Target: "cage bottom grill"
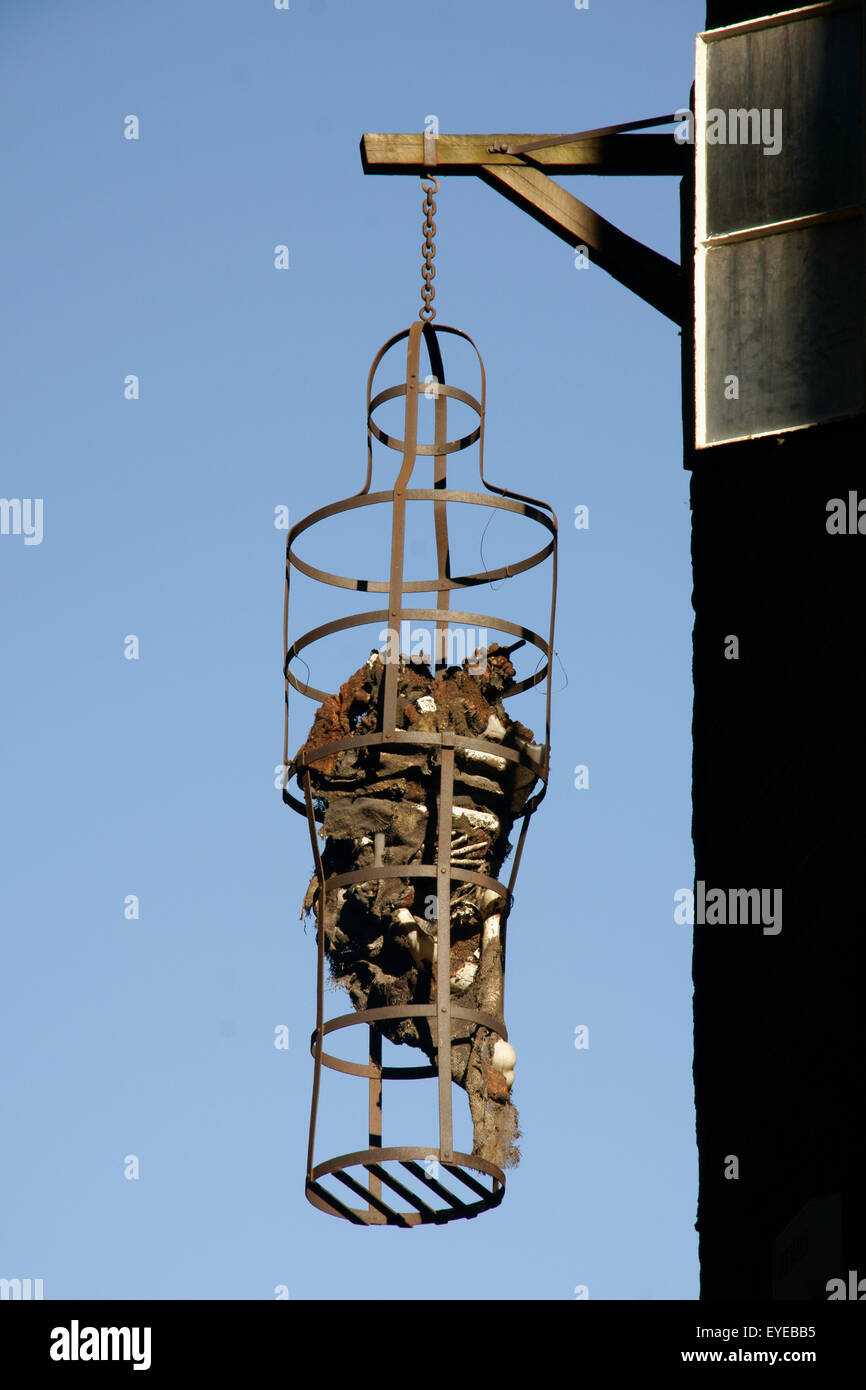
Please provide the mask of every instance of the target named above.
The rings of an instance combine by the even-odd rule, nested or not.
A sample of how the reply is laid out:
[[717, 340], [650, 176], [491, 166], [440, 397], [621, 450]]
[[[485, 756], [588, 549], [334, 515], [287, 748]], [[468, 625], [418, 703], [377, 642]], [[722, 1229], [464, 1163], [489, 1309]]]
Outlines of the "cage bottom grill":
[[[500, 1204], [505, 1192], [505, 1175], [493, 1164], [478, 1157], [455, 1152], [445, 1162], [431, 1149], [404, 1148], [370, 1149], [332, 1159], [316, 1167], [306, 1183], [307, 1199], [320, 1210], [361, 1225], [392, 1225], [406, 1228], [422, 1224], [443, 1224], [454, 1219], [471, 1218]], [[361, 1207], [350, 1205], [353, 1197], [365, 1203]], [[357, 1169], [356, 1176], [347, 1170]]]

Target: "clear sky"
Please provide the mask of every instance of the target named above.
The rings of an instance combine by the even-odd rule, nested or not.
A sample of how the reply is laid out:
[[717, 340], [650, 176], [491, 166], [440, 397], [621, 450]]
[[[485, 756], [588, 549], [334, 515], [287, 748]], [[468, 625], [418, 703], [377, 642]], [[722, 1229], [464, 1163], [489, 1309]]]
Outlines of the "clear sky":
[[[567, 132], [657, 115], [687, 106], [703, 6], [695, 0], [496, 3], [300, 0], [277, 12], [271, 0], [5, 1], [0, 19], [3, 214], [2, 497], [43, 500], [41, 543], [0, 535], [3, 652], [2, 932], [0, 1277], [43, 1278], [45, 1298], [270, 1299], [282, 1284], [294, 1299], [572, 1298], [579, 1284], [596, 1300], [697, 1297], [690, 931], [674, 922], [674, 892], [693, 882], [690, 824], [691, 630], [690, 512], [681, 452], [679, 335], [674, 325], [597, 269], [576, 270], [572, 250], [476, 179], [442, 179], [438, 200], [437, 317], [474, 337], [488, 368], [488, 476], [551, 502], [562, 531], [556, 675], [551, 789], [530, 830], [510, 925], [506, 1017], [515, 1051], [523, 1157], [500, 1208], [473, 1221], [405, 1232], [358, 1229], [315, 1211], [304, 1198], [316, 949], [298, 914], [312, 865], [306, 828], [273, 786], [282, 751], [283, 533], [273, 523], [279, 505], [296, 518], [359, 489], [365, 464], [364, 391], [369, 362], [385, 339], [409, 325], [420, 307], [421, 181], [363, 176], [357, 144], [364, 131], [420, 131], [431, 113], [445, 132]], [[678, 260], [678, 180], [565, 178], [564, 184], [627, 231]], [[321, 1105], [326, 1142], [361, 1132], [326, 1075]], [[424, 1119], [410, 1101], [386, 1116], [392, 1143], [413, 1144]], [[360, 573], [358, 535], [343, 531], [324, 567]], [[467, 607], [512, 617], [510, 592], [486, 590]], [[292, 752], [304, 739], [314, 707], [299, 698], [292, 708]], [[483, 541], [488, 565], [509, 551], [495, 519]], [[338, 670], [316, 670], [333, 686], [367, 657], [368, 642]], [[300, 592], [293, 632], [319, 620]], [[511, 711], [539, 732], [540, 700]], [[475, 519], [458, 536], [477, 562]], [[589, 507], [589, 530], [573, 528], [576, 506]], [[589, 789], [574, 789], [576, 765], [589, 767]], [[139, 117], [139, 139], [123, 138], [127, 116]], [[273, 1046], [277, 1026], [289, 1028], [288, 1051]], [[574, 1048], [577, 1026], [589, 1027], [589, 1049]], [[139, 377], [139, 400], [124, 398], [128, 376]], [[279, 244], [289, 247], [289, 269], [274, 268]]]

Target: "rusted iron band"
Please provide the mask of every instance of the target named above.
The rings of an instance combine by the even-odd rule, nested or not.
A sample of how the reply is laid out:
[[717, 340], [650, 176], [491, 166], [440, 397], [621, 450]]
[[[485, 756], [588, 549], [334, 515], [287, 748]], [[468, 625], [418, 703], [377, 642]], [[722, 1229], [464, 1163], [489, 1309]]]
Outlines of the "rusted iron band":
[[[414, 489], [406, 489], [404, 496], [407, 502], [452, 502], [456, 504], [484, 506], [493, 510], [503, 510], [522, 516], [544, 527], [554, 536], [554, 541], [525, 561], [496, 570], [486, 570], [452, 580], [452, 587], [478, 586], [502, 575], [516, 574], [539, 563], [552, 554], [556, 530], [556, 524], [534, 505], [507, 498], [491, 497], [485, 494], [453, 489]], [[389, 503], [394, 499], [391, 491], [365, 494], [348, 498], [319, 509], [293, 525], [287, 536], [287, 564], [315, 579], [334, 586], [373, 592], [389, 592], [388, 581], [340, 576], [310, 565], [299, 557], [292, 548], [295, 540], [306, 531], [322, 521], [360, 507]], [[403, 585], [403, 592], [423, 592], [437, 587], [427, 581], [411, 581]]]
[[[434, 1147], [403, 1146], [377, 1149], [369, 1149], [342, 1155], [325, 1161], [314, 1168], [312, 1177], [317, 1180], [340, 1169], [363, 1165], [368, 1162], [384, 1163], [390, 1161], [402, 1162], [424, 1160], [436, 1156]], [[454, 1152], [453, 1166], [468, 1167], [504, 1184], [505, 1178], [501, 1168], [480, 1156]]]
[[[401, 608], [393, 616], [389, 610], [373, 610], [331, 621], [309, 631], [293, 642], [287, 651], [284, 669], [286, 679], [295, 689], [322, 704], [330, 693], [298, 680], [289, 669], [289, 662], [308, 646], [326, 636], [355, 627], [385, 621], [394, 631], [399, 631], [399, 622], [413, 620], [434, 622], [443, 621], [452, 624], [489, 626], [496, 631], [505, 632], [530, 642], [540, 650], [547, 659], [542, 669], [515, 683], [502, 696], [504, 701], [546, 680], [550, 665], [550, 657], [547, 640], [532, 630], [504, 619], [483, 614], [445, 609], [425, 609]], [[385, 661], [387, 686], [389, 669], [394, 668], [395, 681], [398, 663]], [[389, 733], [387, 726], [382, 732]]]

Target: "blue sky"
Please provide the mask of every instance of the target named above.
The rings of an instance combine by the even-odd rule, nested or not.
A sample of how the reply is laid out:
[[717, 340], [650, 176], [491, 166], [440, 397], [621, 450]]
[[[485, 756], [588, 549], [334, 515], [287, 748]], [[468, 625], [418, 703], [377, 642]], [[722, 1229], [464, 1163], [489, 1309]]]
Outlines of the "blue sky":
[[[679, 337], [675, 326], [597, 269], [575, 270], [572, 250], [475, 179], [442, 179], [438, 199], [437, 318], [472, 335], [488, 368], [487, 474], [495, 481], [549, 500], [561, 523], [557, 648], [551, 789], [530, 830], [510, 925], [506, 1018], [516, 1052], [523, 1158], [500, 1208], [473, 1221], [409, 1232], [359, 1230], [314, 1211], [302, 1192], [312, 1071], [315, 947], [298, 914], [311, 867], [307, 831], [273, 786], [282, 751], [283, 532], [274, 528], [274, 507], [288, 505], [293, 520], [360, 488], [365, 464], [364, 386], [375, 350], [416, 316], [420, 302], [421, 181], [362, 175], [358, 144], [363, 131], [420, 131], [431, 112], [443, 131], [565, 132], [665, 113], [687, 105], [702, 5], [614, 0], [419, 5], [293, 0], [287, 12], [264, 0], [153, 0], [147, 5], [9, 0], [0, 18], [4, 190], [3, 497], [44, 500], [42, 544], [0, 535], [4, 662], [2, 1109], [0, 1276], [43, 1278], [45, 1298], [271, 1299], [280, 1284], [296, 1299], [572, 1298], [579, 1284], [596, 1300], [697, 1297], [689, 929], [673, 922], [673, 894], [694, 878], [690, 836], [691, 629], [688, 482], [681, 460]], [[678, 260], [677, 180], [565, 178], [564, 184], [624, 229]], [[325, 1143], [354, 1122], [325, 1080], [321, 1103]], [[334, 539], [335, 570], [361, 560], [357, 535]], [[489, 591], [469, 607], [512, 616], [511, 593]], [[483, 541], [489, 565], [511, 544], [496, 520]], [[299, 595], [292, 631], [313, 626], [319, 600]], [[292, 748], [303, 742], [314, 709], [292, 705]], [[530, 695], [517, 716], [539, 731], [542, 703]], [[477, 559], [479, 537], [467, 520], [455, 535]], [[590, 767], [590, 789], [574, 789], [575, 765]], [[290, 269], [274, 269], [275, 245], [289, 246]], [[573, 528], [575, 506], [590, 507], [589, 530]], [[123, 138], [127, 115], [139, 116], [140, 139]], [[140, 377], [140, 399], [124, 399], [127, 375]], [[589, 1050], [573, 1047], [578, 1024], [590, 1028]], [[279, 1024], [289, 1027], [289, 1051], [273, 1047]], [[394, 1143], [413, 1144], [394, 1110]], [[139, 637], [139, 660], [124, 659], [127, 636]], [[124, 1177], [126, 1156], [138, 1156], [139, 1179]]]

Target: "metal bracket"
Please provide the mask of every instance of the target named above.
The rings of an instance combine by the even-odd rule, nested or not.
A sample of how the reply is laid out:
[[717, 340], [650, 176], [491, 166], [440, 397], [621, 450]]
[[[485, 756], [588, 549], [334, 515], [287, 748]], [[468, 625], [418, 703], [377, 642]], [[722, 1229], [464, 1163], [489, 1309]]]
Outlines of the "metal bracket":
[[586, 247], [590, 260], [680, 326], [684, 323], [686, 299], [681, 266], [618, 229], [549, 177], [548, 168], [566, 174], [685, 175], [694, 151], [686, 144], [678, 144], [671, 135], [627, 134], [636, 128], [673, 122], [677, 117], [671, 115], [568, 135], [494, 134], [481, 135], [365, 134], [360, 144], [364, 173], [424, 175], [433, 166], [439, 174], [475, 175], [573, 247]]

